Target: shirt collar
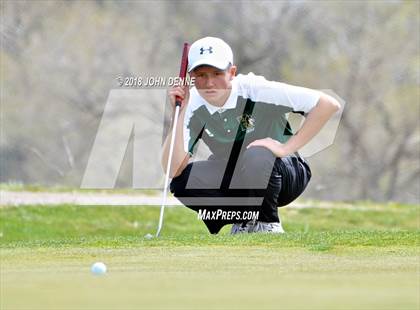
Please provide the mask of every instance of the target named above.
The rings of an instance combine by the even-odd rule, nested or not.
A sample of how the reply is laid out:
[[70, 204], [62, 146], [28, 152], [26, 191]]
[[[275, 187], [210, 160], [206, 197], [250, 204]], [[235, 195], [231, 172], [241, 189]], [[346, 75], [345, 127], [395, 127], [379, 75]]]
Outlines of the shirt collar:
[[237, 84], [235, 78], [232, 81], [232, 88], [229, 96], [227, 100], [223, 106], [219, 107], [212, 105], [205, 100], [205, 99], [200, 96], [209, 112], [212, 116], [215, 112], [217, 112], [221, 113], [228, 109], [232, 109], [236, 108], [237, 100]]

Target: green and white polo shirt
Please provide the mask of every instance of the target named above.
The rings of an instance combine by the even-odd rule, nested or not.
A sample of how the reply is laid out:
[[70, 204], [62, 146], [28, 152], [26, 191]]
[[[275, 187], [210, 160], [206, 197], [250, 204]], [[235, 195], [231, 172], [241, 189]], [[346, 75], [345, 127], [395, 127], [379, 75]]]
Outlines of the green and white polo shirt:
[[216, 157], [228, 159], [235, 141], [241, 141], [244, 147], [254, 140], [270, 137], [282, 143], [286, 142], [293, 134], [285, 114], [292, 112], [304, 114], [309, 112], [317, 103], [320, 97], [321, 93], [315, 90], [267, 80], [263, 77], [250, 73], [246, 75], [239, 74], [232, 81], [232, 88], [230, 96], [222, 107], [213, 106], [200, 96], [196, 88], [191, 88], [189, 102], [184, 119], [184, 150], [192, 155], [198, 142], [201, 138]]

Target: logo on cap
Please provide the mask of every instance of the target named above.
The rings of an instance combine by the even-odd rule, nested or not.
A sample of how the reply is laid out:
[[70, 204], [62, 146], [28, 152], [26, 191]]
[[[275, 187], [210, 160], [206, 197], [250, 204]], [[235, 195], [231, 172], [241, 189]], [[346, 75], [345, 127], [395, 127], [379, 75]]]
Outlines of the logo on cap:
[[210, 47], [206, 49], [203, 47], [200, 48], [200, 55], [203, 55], [205, 51], [208, 51], [209, 54], [213, 53], [213, 52], [212, 48], [213, 49], [210, 45]]

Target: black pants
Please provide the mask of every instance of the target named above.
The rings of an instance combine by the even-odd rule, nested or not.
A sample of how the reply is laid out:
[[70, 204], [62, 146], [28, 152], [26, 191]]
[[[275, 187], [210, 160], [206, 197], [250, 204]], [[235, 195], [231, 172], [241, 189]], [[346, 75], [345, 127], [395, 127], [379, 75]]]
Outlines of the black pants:
[[[181, 174], [173, 179], [170, 185], [171, 192], [187, 207], [197, 212], [204, 209], [209, 210], [217, 210], [241, 212], [247, 211], [259, 211], [258, 220], [265, 222], [279, 222], [277, 208], [288, 204], [297, 198], [305, 189], [311, 177], [311, 171], [307, 163], [301, 157], [293, 155], [282, 158], [276, 158], [271, 151], [263, 147], [251, 147], [242, 153], [235, 164], [235, 170], [227, 168], [227, 160], [216, 158], [213, 154], [207, 161], [198, 161], [188, 164]], [[236, 223], [238, 219], [216, 219], [203, 220], [211, 234], [217, 234], [224, 225]], [[230, 175], [226, 175], [227, 171]]]

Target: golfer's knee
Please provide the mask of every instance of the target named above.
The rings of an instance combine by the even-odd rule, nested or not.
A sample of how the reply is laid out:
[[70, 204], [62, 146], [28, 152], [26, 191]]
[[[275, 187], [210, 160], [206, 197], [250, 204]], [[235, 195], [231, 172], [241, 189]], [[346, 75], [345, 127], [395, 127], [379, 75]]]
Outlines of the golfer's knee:
[[178, 181], [178, 177], [177, 177], [173, 179], [170, 184], [170, 189], [171, 193], [173, 193], [175, 197], [178, 196], [179, 193], [182, 189], [182, 185], [180, 181], [179, 179]]
[[173, 193], [175, 197], [182, 196], [185, 191], [186, 185], [188, 181], [189, 175], [189, 173], [191, 169], [192, 163], [189, 163], [180, 175], [172, 179], [171, 183], [170, 184], [170, 189], [171, 193]]
[[273, 155], [271, 151], [263, 147], [258, 146], [256, 147], [251, 147], [244, 152], [243, 156], [242, 165], [241, 169], [243, 173], [250, 177], [255, 177], [259, 175], [269, 175], [273, 168], [275, 160], [275, 156]]

